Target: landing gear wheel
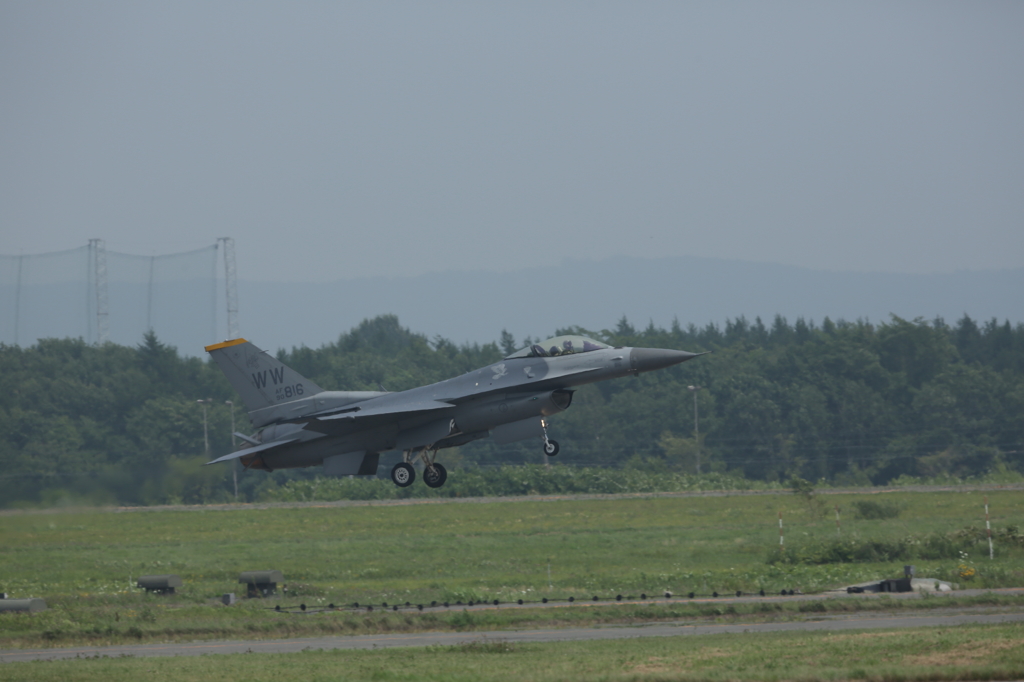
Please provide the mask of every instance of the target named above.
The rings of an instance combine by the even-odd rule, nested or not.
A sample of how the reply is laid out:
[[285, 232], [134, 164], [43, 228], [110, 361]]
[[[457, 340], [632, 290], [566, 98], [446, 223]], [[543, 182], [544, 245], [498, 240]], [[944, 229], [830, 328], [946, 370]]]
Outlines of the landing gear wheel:
[[399, 487], [406, 487], [410, 485], [414, 482], [416, 476], [414, 468], [409, 464], [405, 462], [400, 462], [394, 466], [391, 472], [392, 481]]
[[544, 444], [544, 454], [548, 457], [552, 457], [556, 456], [559, 452], [560, 448], [558, 443], [554, 440], [546, 440]]
[[423, 478], [426, 485], [432, 488], [439, 488], [444, 484], [447, 478], [447, 473], [445, 468], [442, 464], [434, 462], [434, 464], [425, 468], [423, 472]]

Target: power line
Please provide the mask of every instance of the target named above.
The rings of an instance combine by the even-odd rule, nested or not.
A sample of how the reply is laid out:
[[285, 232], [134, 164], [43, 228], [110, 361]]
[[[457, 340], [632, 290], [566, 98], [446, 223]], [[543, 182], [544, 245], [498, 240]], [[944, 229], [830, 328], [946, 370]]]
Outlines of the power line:
[[[0, 255], [0, 323], [4, 338], [0, 341], [18, 346], [43, 338], [80, 337], [93, 344], [125, 343], [150, 331], [174, 338], [178, 344], [190, 348], [219, 336], [217, 306], [220, 272], [223, 267], [226, 286], [229, 336], [238, 336], [238, 303], [237, 264], [233, 238], [221, 237], [212, 245], [192, 251], [154, 255], [139, 255], [112, 251], [104, 239], [92, 238], [84, 245], [74, 249], [19, 255]], [[209, 300], [209, 321], [203, 324], [204, 300]], [[224, 245], [223, 266], [218, 258], [218, 249]]]
[[96, 344], [101, 345], [109, 341], [109, 307], [106, 251], [104, 239], [90, 239], [89, 244], [94, 272], [94, 279], [96, 302]]
[[217, 240], [223, 243], [224, 253], [225, 279], [225, 287], [227, 311], [227, 339], [235, 339], [239, 337], [238, 312], [238, 300], [236, 272], [235, 247], [233, 238], [223, 237]]

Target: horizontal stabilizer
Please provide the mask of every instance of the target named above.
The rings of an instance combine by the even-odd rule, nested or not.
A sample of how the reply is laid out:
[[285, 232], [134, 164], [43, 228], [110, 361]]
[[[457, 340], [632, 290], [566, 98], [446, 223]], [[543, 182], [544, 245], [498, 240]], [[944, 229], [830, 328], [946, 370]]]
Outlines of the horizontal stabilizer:
[[361, 408], [336, 414], [317, 417], [318, 421], [351, 420], [357, 420], [369, 417], [387, 415], [395, 415], [422, 412], [452, 408], [456, 406], [450, 403], [439, 401], [419, 401], [404, 403], [397, 405], [383, 405], [366, 408]]
[[256, 446], [262, 444], [257, 440], [240, 432], [234, 432], [234, 436], [252, 445]]
[[289, 444], [298, 441], [299, 437], [286, 440], [266, 443], [257, 446], [236, 451], [224, 456], [218, 458], [207, 463], [207, 465], [236, 459]]

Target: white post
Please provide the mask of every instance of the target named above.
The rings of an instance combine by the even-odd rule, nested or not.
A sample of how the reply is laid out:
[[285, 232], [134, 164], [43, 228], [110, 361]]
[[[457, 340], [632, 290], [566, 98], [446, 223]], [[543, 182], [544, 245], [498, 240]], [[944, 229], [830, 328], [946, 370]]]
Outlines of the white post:
[[207, 408], [208, 404], [212, 402], [212, 397], [204, 400], [196, 400], [203, 408], [204, 443], [206, 457], [209, 457], [210, 450], [209, 449], [208, 431]]
[[985, 507], [986, 529], [990, 553], [990, 560], [994, 560], [994, 552], [990, 524], [988, 499], [986, 495], [984, 498]]
[[[235, 417], [233, 401], [229, 400], [224, 402], [231, 407], [231, 431], [232, 451], [236, 450], [235, 423]], [[234, 489], [234, 497], [237, 502], [238, 492], [237, 470], [238, 460], [236, 457], [232, 462]]]
[[696, 474], [700, 476], [701, 470], [701, 457], [699, 435], [698, 404], [697, 403], [697, 392], [701, 388], [696, 386], [691, 385], [687, 388], [693, 393], [694, 401], [694, 427], [696, 451]]
[[782, 513], [780, 510], [778, 513], [779, 527], [780, 551], [784, 551], [784, 543], [783, 526]]

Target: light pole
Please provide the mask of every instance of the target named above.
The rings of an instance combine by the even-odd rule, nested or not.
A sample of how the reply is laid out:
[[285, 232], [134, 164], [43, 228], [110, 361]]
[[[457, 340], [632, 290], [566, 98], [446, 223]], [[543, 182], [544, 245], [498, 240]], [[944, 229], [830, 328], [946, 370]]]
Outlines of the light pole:
[[[232, 451], [236, 450], [235, 427], [235, 414], [233, 401], [228, 400], [224, 403], [230, 406], [231, 414], [231, 431]], [[237, 458], [232, 460], [233, 477], [234, 487], [234, 495], [236, 502], [238, 495], [237, 468]]]
[[196, 400], [203, 408], [204, 443], [206, 456], [209, 457], [210, 449], [209, 450], [208, 429], [208, 422], [207, 417], [208, 405], [213, 402], [211, 397], [204, 400]]
[[696, 472], [699, 476], [701, 472], [700, 446], [699, 435], [698, 407], [697, 402], [697, 392], [701, 388], [693, 385], [688, 386], [688, 388], [693, 394], [694, 402], [694, 426], [696, 450]]

